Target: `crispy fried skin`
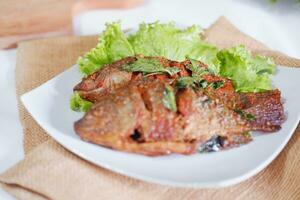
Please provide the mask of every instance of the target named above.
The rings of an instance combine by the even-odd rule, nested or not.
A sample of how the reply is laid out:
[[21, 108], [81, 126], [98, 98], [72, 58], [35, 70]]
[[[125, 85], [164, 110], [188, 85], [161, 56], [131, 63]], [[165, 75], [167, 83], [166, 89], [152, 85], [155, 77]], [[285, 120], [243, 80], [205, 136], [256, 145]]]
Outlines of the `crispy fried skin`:
[[281, 92], [277, 89], [264, 92], [256, 93], [238, 93], [234, 91], [233, 85], [231, 81], [227, 79], [210, 75], [209, 75], [204, 78], [209, 82], [213, 82], [221, 80], [225, 82], [224, 86], [217, 89], [210, 88], [206, 89], [206, 93], [210, 98], [215, 99], [219, 99], [223, 104], [227, 105], [230, 109], [243, 111], [244, 113], [253, 115], [255, 119], [249, 120], [252, 130], [256, 130], [266, 132], [273, 132], [279, 130], [281, 126], [285, 119], [283, 105], [281, 99]]
[[86, 77], [78, 84], [74, 87], [74, 91], [77, 91], [81, 97], [92, 102], [96, 102], [100, 100], [102, 96], [107, 94], [125, 85], [130, 81], [132, 77], [132, 73], [129, 73], [125, 71], [120, 70], [121, 66], [135, 61], [137, 59], [134, 57], [127, 57], [123, 59], [115, 62], [106, 66], [101, 70], [99, 70], [90, 75]]
[[[104, 97], [92, 107], [90, 111], [81, 119], [75, 123], [74, 127], [77, 134], [83, 139], [87, 141], [115, 149], [125, 151], [139, 153], [152, 156], [171, 153], [190, 154], [196, 150], [197, 144], [192, 142], [188, 143], [181, 141], [176, 141], [176, 133], [174, 122], [176, 116], [162, 106], [161, 101], [156, 98], [151, 98], [154, 96], [144, 96], [149, 90], [151, 95], [156, 92], [159, 93], [158, 96], [162, 95], [164, 88], [164, 84], [158, 81], [154, 82], [148, 81], [149, 86], [147, 91], [144, 91], [145, 86], [140, 84], [132, 84], [122, 88], [115, 93], [112, 93]], [[146, 106], [150, 106], [155, 112], [151, 113]], [[135, 132], [137, 136], [134, 140], [133, 136]], [[167, 115], [169, 120], [163, 120]], [[149, 101], [147, 104], [143, 101]]]
[[276, 131], [281, 129], [281, 124], [285, 121], [284, 110], [281, 100], [281, 93], [278, 89], [265, 92], [261, 93], [255, 93], [257, 94], [251, 93], [242, 94], [238, 97], [241, 99], [242, 110], [247, 113], [251, 114], [255, 116], [255, 120], [251, 121], [250, 122], [252, 129], [261, 131], [270, 132]]
[[[248, 123], [235, 113], [216, 101], [207, 101], [207, 96], [202, 92], [196, 92], [190, 89], [179, 91], [177, 97], [179, 112], [176, 113], [169, 110], [164, 106], [161, 100], [164, 92], [166, 83], [156, 79], [148, 79], [150, 80], [134, 82], [104, 97], [90, 109], [83, 118], [76, 122], [74, 126], [76, 133], [83, 139], [87, 141], [115, 149], [130, 152], [139, 153], [152, 156], [162, 155], [171, 153], [188, 154], [192, 154], [197, 150], [198, 146], [204, 143], [214, 135], [220, 135], [229, 140], [234, 135], [249, 130]], [[186, 115], [181, 114], [181, 104], [190, 104]], [[193, 100], [185, 103], [186, 97], [190, 97]]]
[[180, 113], [184, 116], [185, 126], [183, 134], [186, 140], [197, 140], [203, 142], [207, 141], [215, 135], [223, 137], [230, 137], [233, 135], [242, 133], [250, 130], [250, 127], [247, 121], [243, 119], [233, 111], [229, 109], [217, 100], [212, 100], [201, 91], [196, 91], [196, 93], [193, 89], [190, 88], [179, 91], [177, 95], [178, 109]]

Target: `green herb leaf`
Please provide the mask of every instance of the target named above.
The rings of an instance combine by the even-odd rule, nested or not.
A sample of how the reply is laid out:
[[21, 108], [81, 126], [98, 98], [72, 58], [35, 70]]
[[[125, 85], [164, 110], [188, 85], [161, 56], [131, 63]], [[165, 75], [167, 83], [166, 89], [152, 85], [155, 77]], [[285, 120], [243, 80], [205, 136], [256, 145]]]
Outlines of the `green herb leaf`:
[[209, 84], [202, 78], [204, 74], [213, 73], [208, 70], [210, 69], [205, 69], [201, 68], [198, 61], [187, 56], [186, 59], [187, 59], [192, 63], [189, 65], [187, 65], [187, 68], [192, 72], [192, 76], [186, 77], [180, 77], [177, 81], [176, 85], [178, 88], [182, 88], [193, 87], [197, 86], [201, 88], [205, 88], [209, 86]]
[[216, 81], [218, 82], [214, 82], [209, 85], [214, 89], [217, 89], [224, 86], [225, 82], [223, 81]]
[[252, 121], [256, 120], [256, 117], [253, 115], [249, 113], [247, 113], [241, 110], [237, 109], [233, 110], [242, 117], [250, 121]]
[[145, 75], [150, 74], [161, 74], [166, 73], [170, 75], [171, 76], [179, 72], [181, 70], [175, 67], [165, 67], [161, 64], [159, 60], [155, 59], [151, 59], [139, 58], [138, 60], [132, 63], [125, 65], [122, 66], [123, 70], [130, 72], [143, 72]]
[[209, 85], [206, 80], [202, 79], [201, 80], [197, 82], [197, 83], [199, 87], [204, 89], [208, 87]]
[[201, 68], [199, 64], [199, 61], [191, 58], [188, 56], [185, 58], [191, 62], [191, 65], [187, 65], [187, 68], [192, 72], [192, 76], [194, 77], [198, 77], [199, 78], [204, 75], [207, 74], [212, 73], [214, 72], [211, 72], [208, 68], [206, 69]]
[[253, 115], [248, 113], [246, 115], [246, 119], [250, 120], [251, 121], [257, 120], [255, 119], [257, 118]]
[[205, 80], [200, 77], [193, 77], [187, 76], [189, 77], [181, 77], [177, 80], [176, 85], [176, 87], [181, 88], [193, 87], [195, 88], [197, 87], [205, 89], [206, 88], [212, 85], [210, 84]]
[[181, 77], [177, 80], [176, 85], [176, 87], [181, 88], [194, 87], [195, 85], [195, 78], [187, 76], [188, 77]]
[[164, 69], [165, 73], [166, 72], [171, 76], [176, 74], [181, 71], [181, 70], [175, 67], [167, 67], [165, 68]]
[[190, 56], [185, 57], [192, 63], [190, 64], [192, 65], [188, 66], [191, 71], [196, 74], [199, 74], [197, 73], [201, 72], [201, 70], [199, 66], [199, 62], [197, 60], [190, 58], [188, 57]]
[[164, 90], [164, 95], [162, 101], [163, 105], [168, 109], [174, 112], [177, 112], [177, 109], [175, 95], [173, 89], [170, 85], [166, 85], [165, 92]]
[[70, 101], [70, 106], [73, 111], [77, 111], [86, 112], [90, 109], [93, 104], [93, 103], [88, 101], [81, 98], [78, 92], [75, 92], [71, 98]]

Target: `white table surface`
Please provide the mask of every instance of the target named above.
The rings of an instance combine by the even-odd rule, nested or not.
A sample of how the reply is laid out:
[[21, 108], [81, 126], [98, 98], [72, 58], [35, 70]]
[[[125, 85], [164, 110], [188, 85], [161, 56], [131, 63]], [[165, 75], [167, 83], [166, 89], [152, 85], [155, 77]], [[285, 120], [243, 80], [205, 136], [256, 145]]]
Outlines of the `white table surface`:
[[[75, 17], [74, 22], [74, 27], [76, 35], [84, 35], [97, 34], [103, 30], [106, 22], [110, 21], [121, 20], [124, 28], [134, 27], [140, 22], [144, 21], [149, 22], [158, 20], [163, 21], [168, 21], [173, 20], [180, 24], [188, 25], [197, 24], [205, 28], [215, 21], [221, 15], [225, 16], [244, 32], [263, 42], [271, 48], [284, 52], [289, 55], [300, 58], [300, 35], [299, 31], [300, 23], [300, 4], [296, 4], [296, 0], [283, 0], [275, 5], [268, 3], [268, 0], [227, 0], [227, 1], [213, 0], [148, 0], [144, 6], [127, 10], [97, 10], [88, 12]], [[0, 89], [1, 93], [0, 102], [0, 123], [1, 127], [0, 134], [0, 173], [5, 171], [23, 158], [24, 156], [22, 145], [22, 128], [18, 117], [17, 104], [15, 90], [15, 75], [14, 75], [16, 56], [16, 50], [2, 50], [0, 53]], [[0, 199], [8, 200], [15, 199], [0, 188]], [[273, 41], [274, 37], [279, 39]]]

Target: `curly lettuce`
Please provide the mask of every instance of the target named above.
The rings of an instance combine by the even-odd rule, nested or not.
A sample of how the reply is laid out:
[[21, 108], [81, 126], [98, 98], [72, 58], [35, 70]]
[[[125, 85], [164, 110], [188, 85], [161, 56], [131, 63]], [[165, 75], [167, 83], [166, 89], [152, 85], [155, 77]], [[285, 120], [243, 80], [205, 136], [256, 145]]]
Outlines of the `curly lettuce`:
[[127, 38], [133, 47], [135, 54], [142, 54], [146, 56], [160, 56], [165, 57], [171, 60], [180, 61], [184, 61], [187, 55], [191, 58], [196, 59], [209, 64], [213, 71], [218, 72], [218, 62], [216, 56], [218, 49], [214, 46], [210, 44], [204, 42], [201, 38], [203, 31], [200, 27], [195, 25], [188, 27], [185, 29], [180, 29], [175, 26], [175, 23], [162, 24], [158, 22], [148, 24], [144, 23], [140, 24], [138, 31]]
[[93, 105], [92, 102], [90, 102], [81, 98], [80, 96], [76, 91], [72, 96], [70, 100], [70, 108], [74, 111], [87, 112], [91, 107]]
[[124, 33], [121, 29], [120, 22], [115, 22], [110, 24], [106, 24], [106, 30], [100, 35], [98, 43], [96, 47], [92, 49], [82, 57], [79, 58], [77, 62], [81, 72], [86, 75], [88, 75], [99, 69], [106, 64], [110, 63], [128, 56], [131, 56], [135, 54], [131, 45], [128, 41]]
[[222, 50], [218, 52], [217, 56], [220, 61], [220, 75], [228, 78], [232, 80], [234, 84], [235, 90], [241, 92], [260, 92], [272, 89], [270, 74], [273, 74], [275, 71], [275, 63], [269, 58], [261, 56], [257, 56], [253, 57], [249, 51], [242, 45], [231, 48]]
[[187, 55], [191, 58], [196, 59], [208, 64], [216, 74], [218, 72], [219, 62], [216, 55], [218, 51], [216, 47], [210, 44], [203, 42], [200, 36], [204, 32], [200, 27], [195, 25], [184, 29], [177, 28], [173, 22], [164, 24], [157, 22], [148, 24], [144, 23], [140, 24], [139, 28], [137, 32], [127, 37], [125, 35], [121, 30], [120, 22], [114, 22], [116, 23], [106, 24], [106, 30], [99, 36], [99, 42], [96, 47], [91, 50], [82, 57], [78, 58], [78, 63], [80, 70], [83, 74], [88, 75], [99, 69], [104, 65], [128, 56], [139, 54], [142, 54], [146, 56], [160, 56], [165, 57], [171, 60], [183, 61]]

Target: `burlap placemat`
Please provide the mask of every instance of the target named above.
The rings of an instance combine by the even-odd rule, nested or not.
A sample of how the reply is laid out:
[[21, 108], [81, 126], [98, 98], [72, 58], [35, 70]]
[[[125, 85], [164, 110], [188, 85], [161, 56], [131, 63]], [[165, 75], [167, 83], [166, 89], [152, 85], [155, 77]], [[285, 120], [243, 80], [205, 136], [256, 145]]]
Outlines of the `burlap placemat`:
[[[77, 58], [97, 45], [98, 37], [96, 36], [87, 36], [83, 37], [65, 36], [67, 37], [62, 37], [30, 41], [21, 43], [18, 45], [16, 73], [16, 81], [17, 95], [18, 97], [40, 85], [76, 63]], [[18, 98], [18, 103], [21, 121], [23, 126], [24, 138], [24, 150], [26, 154], [32, 149], [50, 138], [29, 114]]]
[[[117, 174], [91, 164], [72, 154], [48, 137], [27, 112], [22, 105], [19, 105], [20, 115], [24, 130], [24, 147], [27, 155], [24, 160], [0, 176], [0, 180], [3, 188], [18, 198], [23, 199], [70, 199], [74, 200], [81, 199], [222, 199], [300, 199], [300, 172], [297, 167], [300, 163], [300, 158], [297, 154], [300, 144], [298, 129], [285, 149], [269, 167], [254, 177], [238, 185], [221, 189], [182, 189], [163, 186], [147, 183]], [[42, 84], [75, 63], [77, 57], [95, 46], [97, 37], [64, 37], [20, 43], [18, 51], [16, 76], [17, 82], [17, 90], [18, 96]], [[205, 32], [205, 40], [215, 43], [220, 47], [227, 47], [239, 44], [244, 44], [255, 53], [261, 53], [273, 57], [277, 64], [295, 67], [300, 67], [300, 60], [288, 57], [278, 52], [271, 51], [264, 45], [242, 33], [224, 18], [221, 18]]]

